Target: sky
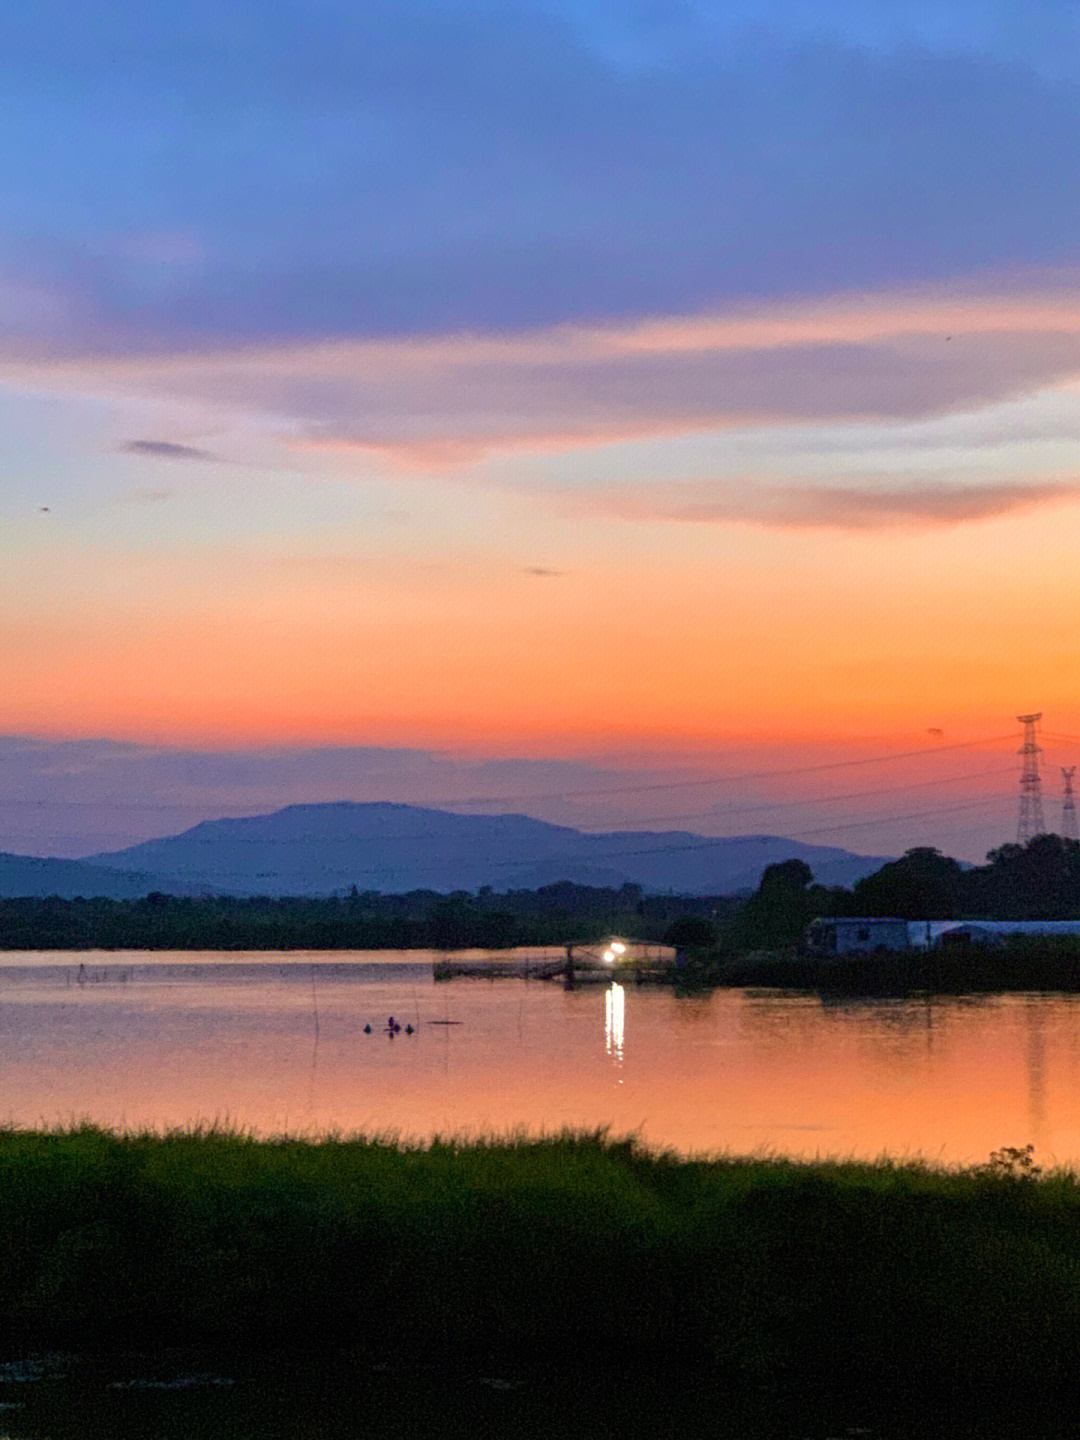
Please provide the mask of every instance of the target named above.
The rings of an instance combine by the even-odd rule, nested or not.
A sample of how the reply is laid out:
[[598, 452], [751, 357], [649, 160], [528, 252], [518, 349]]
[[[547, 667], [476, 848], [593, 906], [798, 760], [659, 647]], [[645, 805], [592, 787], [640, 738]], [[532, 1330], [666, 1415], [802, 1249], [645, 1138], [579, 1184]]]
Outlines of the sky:
[[41, 0], [0, 16], [0, 849], [76, 855], [299, 800], [376, 799], [519, 811], [586, 828], [683, 828], [707, 834], [782, 833], [881, 855], [928, 843], [970, 860], [1016, 835], [1019, 713], [1043, 713], [1047, 820], [1058, 828], [1062, 767], [1080, 747], [1080, 634], [1076, 626], [1080, 490], [1080, 15], [1066, 0], [693, 3], [507, 0], [486, 7], [379, 0], [176, 0], [137, 7]]

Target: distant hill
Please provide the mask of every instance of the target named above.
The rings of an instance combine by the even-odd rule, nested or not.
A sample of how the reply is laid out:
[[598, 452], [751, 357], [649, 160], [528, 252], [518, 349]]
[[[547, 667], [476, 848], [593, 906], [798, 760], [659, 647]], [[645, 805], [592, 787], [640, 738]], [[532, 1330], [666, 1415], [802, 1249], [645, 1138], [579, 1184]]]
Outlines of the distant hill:
[[188, 887], [155, 875], [95, 865], [84, 861], [53, 858], [43, 858], [0, 852], [0, 898], [59, 896], [65, 899], [99, 897], [118, 899], [138, 898], [156, 890], [177, 893], [189, 893]]
[[879, 868], [889, 857], [864, 857], [833, 847], [814, 846], [775, 836], [747, 836], [713, 839], [686, 832], [627, 832], [591, 834], [513, 814], [491, 816], [459, 814], [405, 805], [344, 803], [292, 806], [269, 815], [204, 822], [181, 834], [86, 858], [97, 867], [154, 874], [158, 889], [248, 894], [327, 895], [356, 887], [390, 893], [421, 889], [437, 891], [530, 888], [565, 880], [580, 884], [617, 887], [629, 882], [654, 892], [730, 894], [755, 888], [766, 865], [795, 857], [806, 861], [820, 883], [848, 885]]

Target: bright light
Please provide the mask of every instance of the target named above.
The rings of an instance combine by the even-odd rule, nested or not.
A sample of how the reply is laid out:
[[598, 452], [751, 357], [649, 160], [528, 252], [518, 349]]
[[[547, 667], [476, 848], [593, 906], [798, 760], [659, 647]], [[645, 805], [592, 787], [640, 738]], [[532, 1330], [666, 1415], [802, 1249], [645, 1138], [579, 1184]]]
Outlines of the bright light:
[[622, 941], [613, 941], [610, 947], [611, 951], [619, 955], [625, 954], [626, 946]]
[[605, 1052], [615, 1060], [619, 1069], [623, 1058], [625, 1023], [625, 989], [620, 985], [613, 983], [605, 993]]
[[614, 956], [613, 949], [608, 949], [603, 953], [602, 958], [604, 962], [609, 964], [613, 963], [615, 957]]

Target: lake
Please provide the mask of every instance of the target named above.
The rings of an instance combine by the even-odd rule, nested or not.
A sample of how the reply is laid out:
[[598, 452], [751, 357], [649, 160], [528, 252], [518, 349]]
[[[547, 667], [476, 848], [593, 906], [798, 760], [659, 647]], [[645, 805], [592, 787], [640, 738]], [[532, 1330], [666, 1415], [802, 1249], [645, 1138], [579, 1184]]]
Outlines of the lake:
[[[980, 1162], [1002, 1145], [1034, 1144], [1039, 1163], [1080, 1165], [1080, 997], [1047, 994], [835, 1002], [807, 994], [736, 990], [680, 998], [667, 989], [595, 982], [567, 992], [558, 982], [432, 978], [433, 954], [64, 953], [0, 954], [0, 1122], [31, 1126], [86, 1120], [124, 1129], [222, 1123], [262, 1134], [393, 1133], [406, 1138], [602, 1127], [684, 1153], [772, 1151], [798, 1156], [922, 1156], [943, 1164]], [[61, 1358], [0, 1367], [0, 1440], [191, 1440], [313, 1440], [514, 1435], [526, 1440], [617, 1434], [623, 1440], [679, 1434], [681, 1440], [820, 1440], [840, 1436], [890, 1440], [1028, 1436], [1032, 1417], [945, 1415], [921, 1400], [906, 1418], [841, 1409], [803, 1394], [740, 1392], [710, 1382], [638, 1389], [623, 1375], [566, 1388], [486, 1372], [439, 1374], [419, 1356], [353, 1373], [304, 1366], [260, 1375], [203, 1373], [202, 1363], [178, 1357], [143, 1371], [137, 1357], [118, 1357], [101, 1371]], [[1073, 1433], [1047, 1422], [1040, 1435]], [[391, 1014], [403, 1029], [385, 1033]]]
[[[981, 1162], [1000, 1146], [1034, 1144], [1039, 1163], [1080, 1166], [1080, 996], [1025, 995], [836, 1001], [807, 994], [733, 990], [682, 998], [664, 988], [592, 983], [567, 992], [558, 982], [463, 979], [434, 983], [432, 953], [34, 953], [0, 955], [0, 1121], [29, 1127], [88, 1120], [120, 1129], [218, 1123], [266, 1134], [391, 1133], [405, 1138], [605, 1127], [684, 1154], [769, 1151], [799, 1156], [919, 1157], [945, 1164]], [[404, 1028], [385, 1034], [390, 1015]]]

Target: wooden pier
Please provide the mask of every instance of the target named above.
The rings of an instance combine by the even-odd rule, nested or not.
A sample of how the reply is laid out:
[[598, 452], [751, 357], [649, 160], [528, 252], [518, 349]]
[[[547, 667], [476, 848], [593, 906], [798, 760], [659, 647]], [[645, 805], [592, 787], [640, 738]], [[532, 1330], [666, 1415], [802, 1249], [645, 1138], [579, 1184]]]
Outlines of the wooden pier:
[[580, 942], [552, 949], [542, 956], [509, 956], [505, 958], [446, 955], [433, 963], [433, 978], [437, 981], [466, 978], [560, 981], [569, 989], [577, 985], [617, 982], [636, 985], [669, 983], [675, 971], [675, 953], [672, 948], [653, 942], [615, 940], [607, 943]]

